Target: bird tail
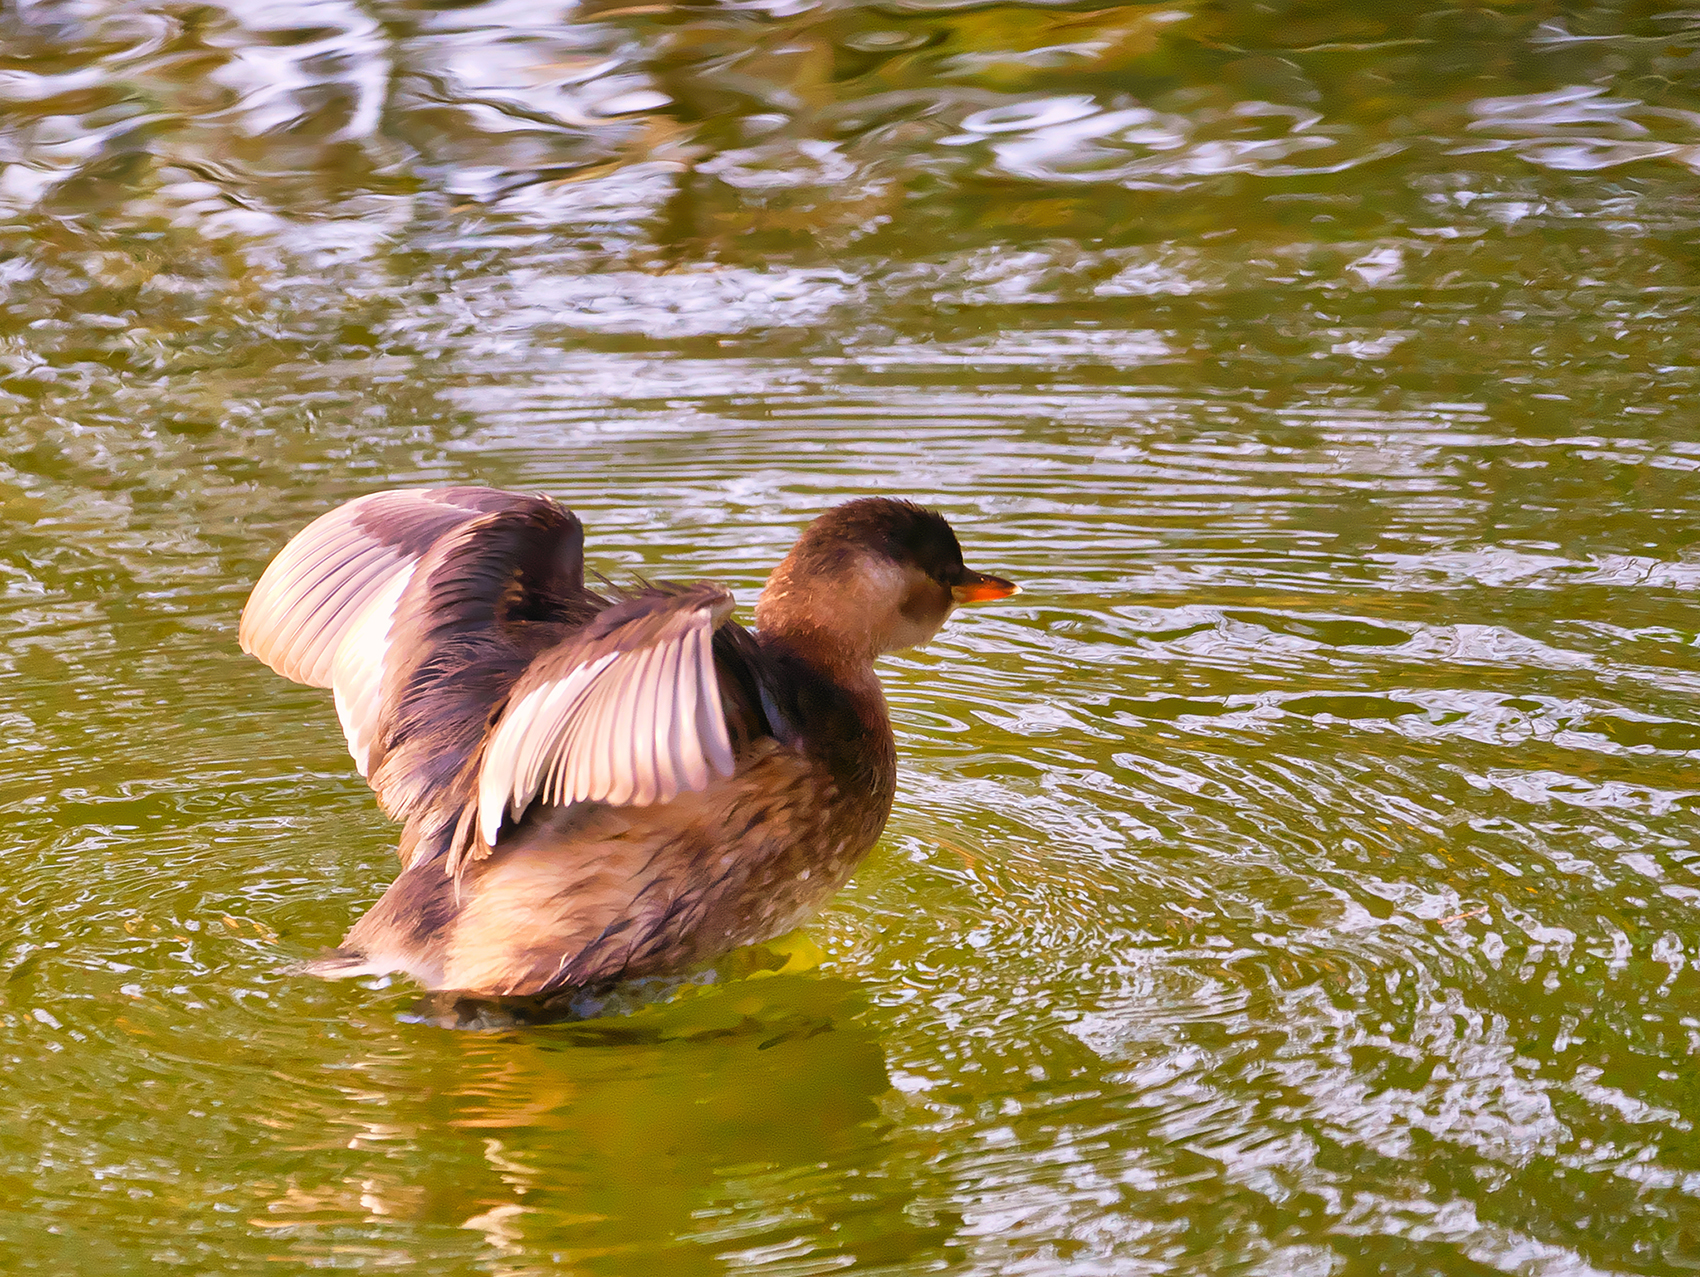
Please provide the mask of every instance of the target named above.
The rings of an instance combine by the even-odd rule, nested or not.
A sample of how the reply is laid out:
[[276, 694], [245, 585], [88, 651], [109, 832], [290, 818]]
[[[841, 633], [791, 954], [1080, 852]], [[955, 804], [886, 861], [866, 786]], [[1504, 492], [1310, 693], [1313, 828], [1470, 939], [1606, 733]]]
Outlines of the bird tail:
[[287, 970], [289, 974], [305, 974], [327, 979], [342, 979], [363, 976], [385, 974], [393, 970], [392, 965], [376, 962], [365, 954], [351, 949], [337, 948], [326, 951], [320, 958], [295, 964]]

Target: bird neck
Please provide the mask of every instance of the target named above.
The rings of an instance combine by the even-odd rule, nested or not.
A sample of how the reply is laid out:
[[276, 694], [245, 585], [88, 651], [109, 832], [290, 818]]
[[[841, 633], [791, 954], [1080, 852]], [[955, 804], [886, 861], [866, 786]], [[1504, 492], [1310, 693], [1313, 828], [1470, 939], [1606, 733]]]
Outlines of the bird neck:
[[773, 571], [756, 605], [755, 618], [759, 632], [788, 653], [847, 687], [872, 681], [877, 686], [872, 663], [882, 649], [877, 629], [878, 612], [854, 579], [841, 582], [822, 578], [816, 573], [798, 573], [791, 557]]
[[827, 766], [846, 795], [859, 796], [882, 825], [895, 788], [895, 745], [887, 703], [871, 657], [851, 655], [817, 632], [795, 627], [784, 630], [759, 629], [756, 634], [779, 712], [796, 732], [795, 745]]
[[873, 663], [875, 652], [852, 636], [847, 640], [842, 628], [816, 624], [794, 617], [775, 617], [772, 613], [758, 610], [756, 636], [765, 653], [773, 660], [796, 669], [799, 674], [832, 685], [857, 701], [876, 700], [883, 714], [883, 691]]

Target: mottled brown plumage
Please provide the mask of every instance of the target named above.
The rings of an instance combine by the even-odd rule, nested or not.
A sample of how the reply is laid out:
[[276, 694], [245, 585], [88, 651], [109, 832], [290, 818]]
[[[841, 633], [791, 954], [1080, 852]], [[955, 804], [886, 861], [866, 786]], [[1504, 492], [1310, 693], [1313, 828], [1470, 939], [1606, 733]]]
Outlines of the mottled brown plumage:
[[610, 600], [585, 589], [580, 521], [551, 499], [470, 487], [373, 494], [326, 514], [289, 543], [257, 584], [240, 626], [242, 646], [288, 677], [332, 688], [351, 752], [387, 812], [402, 822], [401, 874], [331, 956], [309, 968], [327, 976], [403, 971], [429, 987], [486, 996], [531, 996], [682, 969], [793, 929], [838, 890], [877, 839], [892, 808], [895, 743], [873, 659], [932, 637], [956, 604], [1011, 595], [1013, 584], [969, 571], [945, 519], [909, 502], [865, 498], [818, 517], [772, 574], [758, 604], [755, 632], [731, 622], [732, 596], [717, 584], [644, 584]]

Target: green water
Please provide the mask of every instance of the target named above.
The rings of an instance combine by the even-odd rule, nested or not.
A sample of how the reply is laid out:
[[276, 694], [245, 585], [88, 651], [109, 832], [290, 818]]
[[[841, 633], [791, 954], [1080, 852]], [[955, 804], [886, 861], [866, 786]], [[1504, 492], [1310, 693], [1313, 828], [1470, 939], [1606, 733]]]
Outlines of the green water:
[[[13, 1], [0, 14], [0, 1271], [16, 1273], [774, 1274], [1670, 1274], [1700, 1269], [1700, 652], [1700, 358], [1700, 10], [1646, 3], [991, 5], [922, 0], [623, 4]], [[326, 695], [285, 683], [235, 650], [236, 613], [268, 556], [316, 513], [371, 489], [447, 481], [548, 490], [582, 513], [595, 567], [723, 579], [748, 603], [800, 525], [837, 498], [880, 491], [921, 497], [953, 518], [974, 565], [1022, 581], [1021, 598], [961, 615], [933, 647], [885, 663], [903, 754], [898, 804], [883, 844], [811, 930], [824, 964], [625, 1017], [528, 1031], [454, 1032], [422, 1018], [405, 983], [320, 984], [286, 968], [337, 939], [393, 873], [393, 835], [350, 765]]]

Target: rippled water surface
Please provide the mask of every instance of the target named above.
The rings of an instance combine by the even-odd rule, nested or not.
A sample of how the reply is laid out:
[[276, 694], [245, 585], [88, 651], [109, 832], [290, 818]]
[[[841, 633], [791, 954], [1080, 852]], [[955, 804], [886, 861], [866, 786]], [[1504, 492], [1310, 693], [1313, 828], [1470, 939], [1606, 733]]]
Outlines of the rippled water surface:
[[[433, 1274], [1664, 1274], [1700, 1268], [1700, 659], [1700, 361], [1700, 11], [1655, 2], [991, 4], [945, 0], [11, 2], [0, 15], [0, 861], [0, 1271], [267, 1273], [361, 1267]], [[319, 984], [286, 968], [335, 940], [393, 873], [393, 835], [350, 765], [325, 694], [287, 684], [235, 650], [235, 616], [258, 571], [289, 534], [334, 503], [385, 486], [469, 481], [552, 491], [583, 514], [596, 567], [723, 579], [748, 603], [802, 522], [849, 494], [918, 495], [953, 518], [974, 564], [1021, 580], [1022, 598], [960, 616], [935, 646], [885, 663], [903, 751], [900, 800], [882, 846], [812, 929], [822, 966], [576, 1026], [458, 1033], [422, 1017], [404, 984]]]

